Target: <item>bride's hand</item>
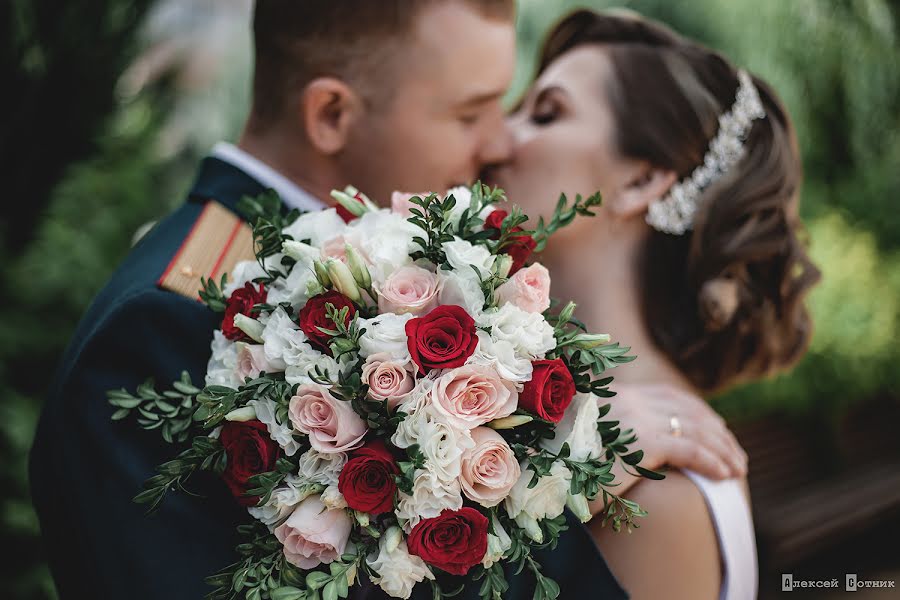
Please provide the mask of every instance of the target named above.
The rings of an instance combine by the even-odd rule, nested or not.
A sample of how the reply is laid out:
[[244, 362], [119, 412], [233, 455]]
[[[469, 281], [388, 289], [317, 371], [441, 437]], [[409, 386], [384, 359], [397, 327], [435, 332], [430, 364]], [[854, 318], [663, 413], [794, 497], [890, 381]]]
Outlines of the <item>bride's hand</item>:
[[[612, 407], [605, 420], [619, 420], [621, 429], [633, 429], [637, 436], [635, 447], [644, 451], [640, 466], [654, 470], [664, 466], [691, 470], [713, 479], [721, 479], [746, 476], [748, 457], [723, 419], [701, 398], [672, 386], [651, 384], [614, 384], [615, 398], [600, 399], [601, 404], [610, 403]], [[613, 470], [620, 485], [613, 489], [616, 494], [621, 495], [641, 479], [624, 471], [618, 460]], [[603, 507], [594, 507], [594, 512]]]

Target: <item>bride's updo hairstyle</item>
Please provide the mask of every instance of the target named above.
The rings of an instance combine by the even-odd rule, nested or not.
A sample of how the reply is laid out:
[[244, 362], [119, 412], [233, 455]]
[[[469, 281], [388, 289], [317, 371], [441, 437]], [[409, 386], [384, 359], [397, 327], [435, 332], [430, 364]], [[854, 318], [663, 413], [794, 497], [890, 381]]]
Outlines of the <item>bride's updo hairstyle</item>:
[[[813, 327], [803, 298], [819, 276], [802, 243], [798, 206], [802, 169], [794, 130], [781, 102], [767, 83], [753, 76], [766, 116], [754, 121], [745, 141], [746, 155], [700, 195], [692, 231], [674, 236], [651, 229], [637, 263], [644, 321], [655, 343], [699, 389], [710, 393], [793, 365], [807, 349]], [[676, 172], [681, 181], [699, 167], [718, 128], [718, 118], [734, 104], [739, 82], [737, 69], [718, 53], [682, 37], [665, 26], [626, 12], [599, 13], [583, 10], [566, 17], [547, 37], [540, 62], [540, 70], [574, 47], [586, 44], [602, 44], [613, 64], [613, 79], [605, 92], [618, 127], [614, 140], [621, 157], [646, 161], [656, 167]]]

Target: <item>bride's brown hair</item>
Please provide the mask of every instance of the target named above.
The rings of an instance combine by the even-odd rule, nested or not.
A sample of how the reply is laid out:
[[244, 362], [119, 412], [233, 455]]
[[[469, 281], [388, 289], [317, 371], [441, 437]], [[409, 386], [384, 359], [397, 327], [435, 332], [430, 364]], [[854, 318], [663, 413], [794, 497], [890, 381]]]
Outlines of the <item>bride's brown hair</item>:
[[[742, 381], [758, 378], [794, 364], [807, 349], [813, 327], [803, 298], [820, 276], [801, 240], [798, 207], [802, 170], [794, 129], [781, 102], [767, 83], [753, 76], [767, 116], [755, 122], [745, 142], [746, 156], [700, 196], [693, 231], [677, 237], [651, 229], [637, 263], [644, 321], [655, 343], [698, 388], [709, 393]], [[737, 69], [719, 54], [681, 36], [661, 24], [627, 13], [599, 13], [583, 10], [568, 16], [552, 30], [543, 48], [539, 70], [572, 48], [586, 44], [602, 44], [611, 60], [615, 74], [605, 92], [618, 126], [614, 142], [623, 157], [647, 161], [655, 167], [675, 171], [680, 179], [690, 175], [701, 162], [718, 128], [718, 117], [732, 106], [738, 86]]]

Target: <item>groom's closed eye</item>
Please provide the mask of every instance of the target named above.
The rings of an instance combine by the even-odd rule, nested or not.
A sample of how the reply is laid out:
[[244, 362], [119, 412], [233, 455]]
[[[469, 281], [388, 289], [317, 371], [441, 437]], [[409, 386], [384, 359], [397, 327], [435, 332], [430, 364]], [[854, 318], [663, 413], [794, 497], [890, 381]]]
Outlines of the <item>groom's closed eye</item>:
[[475, 125], [480, 119], [492, 110], [502, 110], [500, 106], [500, 100], [503, 94], [503, 91], [492, 91], [476, 95], [465, 100], [458, 105], [456, 111], [458, 120], [463, 124], [469, 126]]

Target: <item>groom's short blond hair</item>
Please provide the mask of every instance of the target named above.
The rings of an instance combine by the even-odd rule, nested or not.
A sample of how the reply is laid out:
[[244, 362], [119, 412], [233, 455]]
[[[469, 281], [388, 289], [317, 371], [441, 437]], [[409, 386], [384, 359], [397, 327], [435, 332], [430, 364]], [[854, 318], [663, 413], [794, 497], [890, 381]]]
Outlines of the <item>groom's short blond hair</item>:
[[[289, 96], [317, 77], [330, 76], [341, 78], [351, 84], [368, 99], [376, 102], [390, 92], [394, 68], [403, 58], [402, 41], [413, 29], [416, 17], [426, 7], [442, 3], [458, 2], [471, 7], [487, 18], [512, 21], [515, 13], [515, 0], [257, 0], [254, 12], [253, 29], [256, 56], [253, 89], [253, 117], [257, 125], [272, 123], [282, 114]], [[460, 43], [456, 40], [447, 40], [448, 44]]]

